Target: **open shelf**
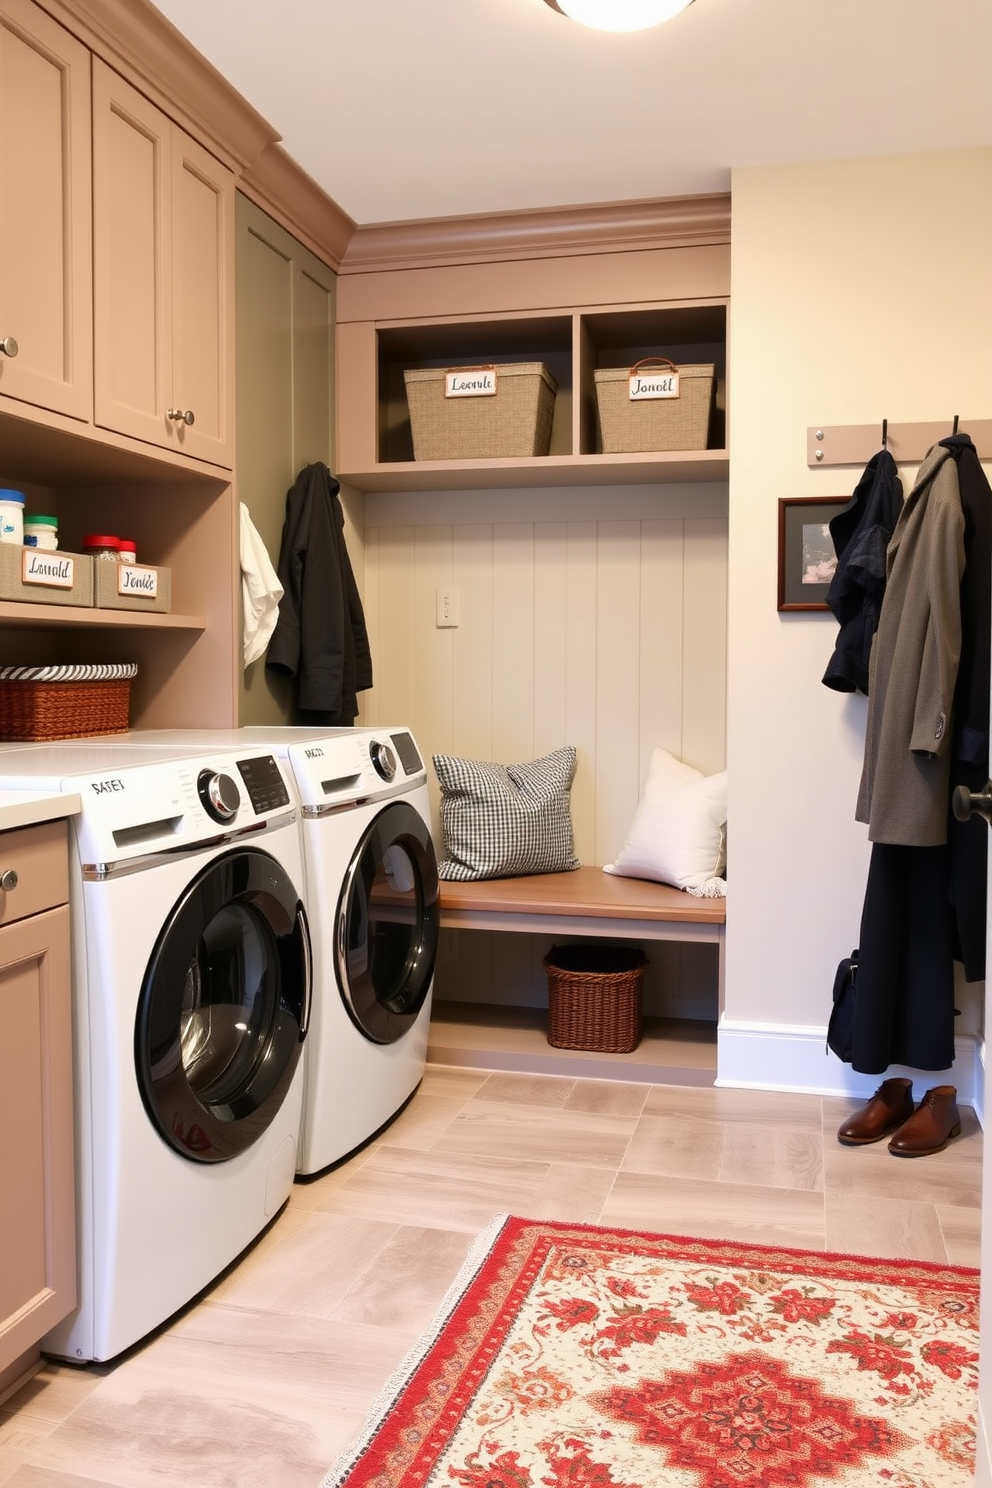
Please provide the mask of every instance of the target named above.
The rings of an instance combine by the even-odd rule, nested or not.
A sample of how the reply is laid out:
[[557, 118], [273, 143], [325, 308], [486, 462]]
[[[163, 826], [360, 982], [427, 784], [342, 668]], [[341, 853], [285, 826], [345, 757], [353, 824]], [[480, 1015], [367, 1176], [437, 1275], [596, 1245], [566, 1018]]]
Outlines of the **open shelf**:
[[[368, 322], [346, 327], [340, 346], [339, 382], [345, 397], [339, 431], [339, 478], [366, 492], [489, 489], [728, 480], [726, 429], [727, 302], [724, 298], [613, 307], [591, 306], [559, 311], [396, 322]], [[415, 460], [404, 376], [406, 370], [498, 365], [516, 362], [542, 362], [558, 383], [548, 454], [531, 458]], [[600, 369], [631, 366], [649, 356], [663, 356], [677, 363], [712, 363], [715, 369], [714, 404], [704, 449], [603, 454], [594, 374]]]
[[104, 609], [88, 607], [48, 605], [13, 601], [0, 601], [0, 622], [3, 626], [27, 629], [48, 628], [61, 628], [68, 625], [110, 629], [168, 629], [202, 631], [207, 627], [206, 616]]
[[376, 465], [367, 470], [342, 472], [340, 478], [366, 492], [519, 489], [531, 487], [584, 486], [726, 481], [729, 477], [729, 452], [725, 449], [704, 451], [574, 456], [548, 456], [543, 458], [464, 461], [398, 462]]
[[613, 1054], [554, 1048], [546, 1039], [547, 1013], [542, 1009], [435, 1001], [428, 1034], [428, 1062], [440, 1065], [670, 1085], [713, 1086], [716, 1075], [716, 1023], [645, 1017], [640, 1044], [629, 1053]]

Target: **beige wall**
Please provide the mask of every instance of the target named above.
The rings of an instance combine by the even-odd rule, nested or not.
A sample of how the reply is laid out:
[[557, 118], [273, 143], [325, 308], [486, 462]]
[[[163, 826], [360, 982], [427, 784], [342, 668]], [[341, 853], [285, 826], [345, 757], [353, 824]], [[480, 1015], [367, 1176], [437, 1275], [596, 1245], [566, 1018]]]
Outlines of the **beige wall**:
[[[731, 845], [726, 1018], [754, 1024], [823, 1025], [826, 1021], [834, 967], [857, 941], [869, 847], [854, 810], [863, 752], [865, 699], [832, 693], [820, 681], [837, 631], [830, 614], [779, 614], [776, 610], [777, 502], [787, 496], [847, 497], [861, 471], [806, 467], [806, 430], [809, 425], [945, 419], [989, 416], [992, 316], [992, 151], [981, 150], [737, 171], [733, 178], [731, 331], [728, 753]], [[907, 493], [915, 471], [901, 468]]]
[[[725, 753], [726, 633], [726, 487], [701, 485], [382, 495], [366, 497], [366, 606], [377, 681], [363, 722], [409, 723], [425, 753], [452, 753], [509, 763], [528, 760], [570, 743], [579, 751], [571, 808], [578, 855], [586, 865], [608, 863], [622, 847], [654, 747], [662, 746], [708, 773], [723, 768]], [[499, 936], [491, 952], [474, 942], [459, 959], [456, 981], [483, 1001], [538, 1001], [546, 990], [537, 948], [508, 945], [519, 937]], [[715, 967], [693, 972], [691, 1002], [698, 1016], [716, 1017]], [[670, 1011], [689, 1012], [676, 954], [652, 952], [653, 962], [664, 963]], [[436, 627], [436, 589], [450, 586], [460, 592], [460, 624], [456, 630]], [[439, 991], [451, 991], [450, 968], [442, 957]]]

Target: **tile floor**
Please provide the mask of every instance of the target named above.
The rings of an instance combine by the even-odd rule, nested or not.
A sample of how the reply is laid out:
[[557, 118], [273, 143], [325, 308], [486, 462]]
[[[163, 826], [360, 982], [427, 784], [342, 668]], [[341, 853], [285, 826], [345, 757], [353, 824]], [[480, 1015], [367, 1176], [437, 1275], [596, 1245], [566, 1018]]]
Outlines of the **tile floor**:
[[973, 1114], [965, 1109], [963, 1135], [942, 1154], [915, 1160], [894, 1159], [883, 1145], [853, 1149], [838, 1146], [834, 1131], [852, 1104], [838, 1099], [431, 1067], [413, 1101], [381, 1138], [332, 1173], [295, 1187], [287, 1207], [251, 1251], [177, 1320], [114, 1366], [49, 1366], [0, 1409], [0, 1483], [10, 1488], [314, 1488], [361, 1423], [381, 1385], [431, 1318], [475, 1235], [497, 1212], [607, 1223], [672, 1232], [978, 1265], [982, 1136]]

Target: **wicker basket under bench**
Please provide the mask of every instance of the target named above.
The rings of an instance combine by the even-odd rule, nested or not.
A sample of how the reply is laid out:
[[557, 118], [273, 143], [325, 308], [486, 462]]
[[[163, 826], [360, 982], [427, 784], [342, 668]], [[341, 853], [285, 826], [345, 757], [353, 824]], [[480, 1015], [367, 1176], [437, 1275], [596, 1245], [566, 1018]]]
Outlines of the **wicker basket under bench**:
[[444, 928], [534, 933], [554, 938], [591, 936], [651, 941], [700, 942], [718, 945], [719, 1011], [724, 1005], [726, 899], [699, 898], [667, 885], [606, 874], [598, 867], [583, 867], [570, 872], [466, 882], [443, 881], [440, 886], [440, 923]]

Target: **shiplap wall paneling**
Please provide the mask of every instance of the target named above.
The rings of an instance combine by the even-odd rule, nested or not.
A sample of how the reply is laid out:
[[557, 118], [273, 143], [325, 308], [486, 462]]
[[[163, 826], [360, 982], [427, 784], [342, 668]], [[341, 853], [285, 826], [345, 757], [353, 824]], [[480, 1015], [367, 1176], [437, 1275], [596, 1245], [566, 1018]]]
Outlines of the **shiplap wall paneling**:
[[687, 579], [683, 607], [684, 645], [681, 749], [673, 751], [708, 775], [725, 767], [727, 644], [727, 522], [710, 519], [691, 519], [686, 522]]

